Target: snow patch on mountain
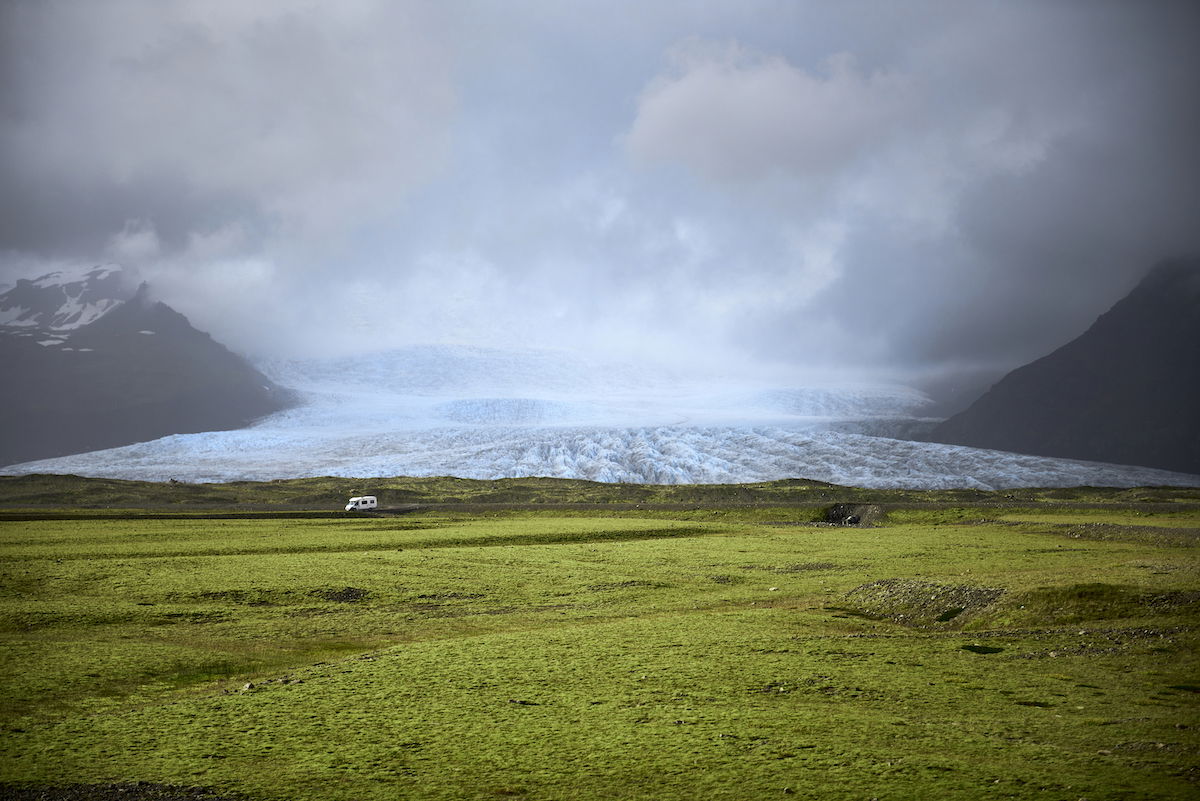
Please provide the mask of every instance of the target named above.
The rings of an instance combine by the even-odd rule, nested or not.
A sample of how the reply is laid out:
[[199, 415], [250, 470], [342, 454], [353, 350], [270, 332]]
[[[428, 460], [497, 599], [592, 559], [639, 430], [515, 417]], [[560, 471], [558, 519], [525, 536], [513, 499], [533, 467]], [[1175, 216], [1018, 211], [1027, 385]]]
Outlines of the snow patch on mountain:
[[[0, 294], [0, 328], [35, 329], [48, 333], [68, 334], [94, 322], [117, 308], [134, 295], [136, 288], [133, 277], [114, 264], [95, 267], [53, 271], [34, 279], [19, 279], [15, 286]], [[10, 329], [9, 333], [29, 333]]]
[[35, 326], [38, 324], [31, 309], [20, 305], [13, 305], [8, 307], [0, 307], [0, 326]]
[[71, 330], [90, 324], [122, 302], [114, 299], [101, 299], [94, 302], [86, 302], [77, 297], [68, 296], [66, 300], [52, 316], [51, 327], [56, 330]]

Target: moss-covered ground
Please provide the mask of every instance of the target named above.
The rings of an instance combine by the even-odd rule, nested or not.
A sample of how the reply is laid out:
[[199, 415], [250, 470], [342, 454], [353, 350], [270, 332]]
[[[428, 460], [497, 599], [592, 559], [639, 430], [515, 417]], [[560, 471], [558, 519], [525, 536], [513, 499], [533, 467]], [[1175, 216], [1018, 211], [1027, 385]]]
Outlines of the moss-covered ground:
[[[346, 496], [344, 479], [318, 485], [148, 485], [55, 477], [29, 477], [0, 484], [0, 617], [0, 796], [19, 787], [149, 782], [263, 799], [756, 799], [787, 795], [815, 799], [1182, 799], [1200, 796], [1200, 493], [1194, 490], [1037, 490], [969, 495], [870, 492], [808, 482], [684, 489], [531, 481], [494, 483], [423, 478], [425, 495], [380, 501], [420, 507], [395, 516], [229, 518], [248, 509], [318, 510]], [[880, 503], [887, 515], [874, 528], [814, 524], [833, 500]], [[210, 500], [170, 499], [181, 486]]]

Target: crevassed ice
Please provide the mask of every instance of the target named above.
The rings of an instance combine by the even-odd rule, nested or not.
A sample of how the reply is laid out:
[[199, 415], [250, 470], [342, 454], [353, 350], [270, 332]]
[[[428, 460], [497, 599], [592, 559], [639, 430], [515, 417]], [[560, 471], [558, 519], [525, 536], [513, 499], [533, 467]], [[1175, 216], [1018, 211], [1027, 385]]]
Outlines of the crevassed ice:
[[798, 477], [872, 488], [967, 488], [996, 489], [1020, 486], [1081, 486], [1196, 485], [1200, 477], [1144, 468], [1046, 458], [784, 425], [736, 427], [532, 427], [488, 426], [392, 431], [346, 428], [336, 431], [283, 426], [268, 422], [250, 429], [175, 436], [115, 449], [8, 467], [3, 473], [54, 472], [148, 480], [231, 481], [326, 475], [354, 477], [451, 475], [482, 479], [539, 476], [647, 483], [732, 483]]
[[301, 392], [304, 403], [241, 430], [178, 435], [125, 447], [10, 466], [0, 473], [51, 472], [150, 480], [229, 481], [328, 475], [358, 477], [453, 475], [481, 479], [539, 476], [645, 483], [733, 483], [797, 477], [872, 488], [947, 488], [958, 487], [1200, 485], [1200, 477], [1144, 468], [1030, 456], [900, 439], [900, 434], [920, 425], [920, 409], [929, 401], [920, 393], [903, 387], [868, 385], [805, 387], [719, 386], [559, 359], [545, 354], [442, 347], [416, 348], [380, 356], [269, 366], [270, 377]]

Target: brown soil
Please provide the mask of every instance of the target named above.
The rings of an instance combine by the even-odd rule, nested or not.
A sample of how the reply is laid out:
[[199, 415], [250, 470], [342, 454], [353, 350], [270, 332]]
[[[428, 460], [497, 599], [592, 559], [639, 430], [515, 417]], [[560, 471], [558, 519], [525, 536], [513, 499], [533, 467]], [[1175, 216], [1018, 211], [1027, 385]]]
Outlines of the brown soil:
[[59, 786], [22, 786], [0, 783], [0, 798], [4, 801], [243, 801], [236, 796], [220, 795], [206, 788], [174, 786], [145, 782], [111, 784], [74, 784]]

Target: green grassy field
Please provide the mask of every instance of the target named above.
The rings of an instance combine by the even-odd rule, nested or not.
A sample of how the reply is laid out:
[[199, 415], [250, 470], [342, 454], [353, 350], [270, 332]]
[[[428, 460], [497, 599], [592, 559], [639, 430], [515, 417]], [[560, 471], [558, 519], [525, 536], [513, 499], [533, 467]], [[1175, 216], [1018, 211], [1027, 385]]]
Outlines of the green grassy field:
[[[385, 503], [421, 504], [408, 515], [370, 517], [229, 519], [202, 511], [325, 509], [348, 493], [343, 479], [251, 485], [147, 485], [54, 477], [0, 479], [0, 787], [151, 782], [265, 799], [754, 799], [785, 795], [817, 799], [921, 798], [1184, 799], [1200, 795], [1200, 558], [1200, 490], [1036, 490], [1002, 493], [879, 493], [799, 481], [720, 488], [661, 488], [541, 481], [398, 480], [378, 492]], [[813, 525], [832, 500], [876, 502], [887, 515], [873, 528]]]

